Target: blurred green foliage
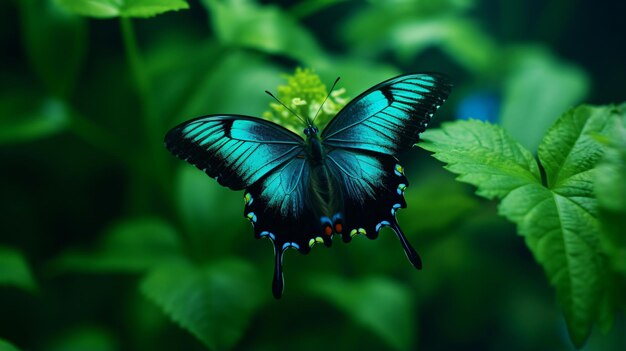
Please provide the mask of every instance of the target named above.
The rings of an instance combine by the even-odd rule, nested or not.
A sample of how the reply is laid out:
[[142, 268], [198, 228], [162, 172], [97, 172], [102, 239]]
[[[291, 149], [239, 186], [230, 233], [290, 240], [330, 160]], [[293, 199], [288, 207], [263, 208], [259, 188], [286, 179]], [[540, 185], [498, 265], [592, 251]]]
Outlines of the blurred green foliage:
[[130, 17], [143, 18], [150, 17], [170, 11], [173, 11], [190, 8], [185, 0], [91, 0], [87, 1], [77, 0], [54, 0], [56, 4], [72, 13], [97, 18]]
[[[617, 3], [459, 0], [306, 0], [302, 1], [236, 0], [16, 0], [0, 2], [0, 60], [0, 184], [2, 224], [0, 243], [0, 350], [101, 350], [308, 349], [573, 350], [616, 350], [625, 348], [626, 240], [622, 229], [626, 215], [626, 141], [624, 105], [608, 105], [623, 101], [626, 55], [620, 35], [625, 29]], [[411, 184], [406, 193], [408, 208], [398, 213], [399, 222], [424, 259], [424, 271], [411, 270], [394, 236], [384, 229], [377, 241], [355, 240], [348, 246], [338, 242], [329, 250], [316, 247], [308, 256], [286, 254], [286, 295], [278, 302], [270, 297], [272, 254], [269, 242], [254, 240], [242, 214], [242, 194], [225, 189], [194, 168], [172, 158], [162, 146], [163, 134], [177, 123], [204, 114], [231, 113], [261, 116], [265, 110], [280, 116], [281, 110], [262, 91], [266, 89], [293, 103], [295, 82], [284, 78], [298, 67], [311, 68], [327, 85], [341, 75], [336, 107], [373, 85], [400, 73], [431, 71], [445, 72], [456, 83], [451, 97], [435, 118], [422, 146], [434, 152], [461, 181], [477, 187], [477, 194], [500, 203], [474, 196], [472, 187], [456, 181], [429, 153], [418, 148], [401, 157]], [[439, 122], [472, 118], [488, 122], [455, 121], [436, 129]], [[605, 106], [570, 108], [582, 102]]]
[[195, 267], [186, 263], [176, 264], [164, 263], [153, 269], [141, 283], [142, 292], [151, 300], [163, 309], [173, 320], [192, 333], [210, 349], [223, 349], [232, 348], [243, 336], [246, 328], [250, 323], [252, 316], [269, 297], [263, 293], [256, 268], [251, 263], [238, 259], [213, 262], [205, 267]]
[[23, 289], [27, 291], [33, 291], [36, 289], [36, 285], [29, 267], [22, 253], [14, 249], [5, 247], [0, 247], [0, 286], [11, 286]]
[[1, 339], [0, 340], [0, 350], [5, 351], [19, 351], [17, 348], [10, 343], [5, 340]]

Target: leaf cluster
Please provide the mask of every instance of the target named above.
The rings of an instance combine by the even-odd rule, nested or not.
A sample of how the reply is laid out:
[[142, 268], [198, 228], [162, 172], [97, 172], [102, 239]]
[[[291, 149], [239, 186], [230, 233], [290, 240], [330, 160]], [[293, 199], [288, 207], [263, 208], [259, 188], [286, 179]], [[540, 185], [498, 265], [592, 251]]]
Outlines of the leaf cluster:
[[[433, 157], [447, 164], [445, 168], [458, 175], [457, 180], [477, 186], [477, 195], [499, 200], [498, 212], [517, 225], [518, 233], [524, 237], [526, 244], [556, 290], [558, 300], [563, 310], [572, 341], [581, 347], [597, 321], [602, 330], [608, 330], [613, 322], [616, 301], [614, 289], [624, 277], [613, 274], [609, 262], [620, 265], [618, 256], [623, 254], [623, 241], [615, 230], [621, 221], [614, 215], [624, 214], [623, 187], [625, 183], [623, 163], [624, 144], [614, 139], [608, 148], [597, 140], [623, 134], [626, 111], [623, 106], [592, 106], [584, 105], [567, 111], [560, 117], [541, 140], [536, 157], [499, 126], [474, 120], [444, 124], [441, 129], [426, 132], [419, 146], [434, 153]], [[613, 217], [609, 215], [600, 216], [601, 212], [613, 212]]]

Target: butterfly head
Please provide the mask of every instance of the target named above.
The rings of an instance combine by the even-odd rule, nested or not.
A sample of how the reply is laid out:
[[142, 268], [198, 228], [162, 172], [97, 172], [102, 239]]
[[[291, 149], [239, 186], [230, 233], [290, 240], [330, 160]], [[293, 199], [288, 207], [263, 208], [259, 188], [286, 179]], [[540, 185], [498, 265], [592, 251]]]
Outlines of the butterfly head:
[[314, 126], [310, 125], [304, 130], [304, 134], [308, 137], [311, 138], [316, 136], [318, 132], [318, 128]]

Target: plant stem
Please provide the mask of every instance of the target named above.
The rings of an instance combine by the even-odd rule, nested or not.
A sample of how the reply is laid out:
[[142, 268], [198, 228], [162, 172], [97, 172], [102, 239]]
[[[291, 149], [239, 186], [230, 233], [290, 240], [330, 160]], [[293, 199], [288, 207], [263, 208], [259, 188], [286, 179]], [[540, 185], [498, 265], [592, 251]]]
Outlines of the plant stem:
[[156, 113], [152, 104], [151, 97], [151, 89], [150, 78], [146, 71], [140, 54], [132, 24], [131, 19], [123, 17], [120, 20], [122, 34], [125, 50], [131, 73], [135, 82], [140, 104], [143, 121], [143, 126], [145, 130], [145, 151], [150, 161], [146, 164], [151, 168], [151, 172], [144, 172], [154, 175], [158, 186], [166, 196], [166, 198], [171, 199], [171, 193], [169, 185], [169, 174], [164, 157], [165, 153], [162, 146], [162, 141], [161, 130]]
[[141, 108], [142, 108], [146, 125], [153, 124], [149, 121], [150, 107], [149, 99], [150, 95], [150, 88], [149, 79], [144, 69], [137, 44], [131, 21], [129, 18], [122, 17], [120, 22], [125, 49], [126, 54], [134, 80], [137, 86], [138, 93], [141, 100]]

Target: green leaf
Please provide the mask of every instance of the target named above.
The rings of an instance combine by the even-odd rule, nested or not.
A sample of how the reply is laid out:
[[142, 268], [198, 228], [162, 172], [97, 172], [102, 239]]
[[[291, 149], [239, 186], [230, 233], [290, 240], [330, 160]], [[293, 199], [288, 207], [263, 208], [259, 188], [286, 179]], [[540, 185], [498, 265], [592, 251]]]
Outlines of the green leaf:
[[[590, 178], [583, 172], [590, 171], [594, 167], [604, 152], [603, 147], [596, 142], [594, 135], [608, 133], [609, 126], [612, 121], [610, 108], [603, 107], [581, 106], [567, 112], [552, 126], [539, 145], [538, 156], [546, 172], [547, 187], [558, 189], [584, 179], [585, 181]], [[579, 184], [583, 187], [588, 184]]]
[[570, 335], [575, 345], [581, 347], [589, 334], [598, 314], [599, 302], [603, 295], [605, 286], [604, 277], [605, 273], [598, 245], [599, 234], [597, 221], [589, 211], [577, 203], [585, 198], [585, 206], [592, 206], [592, 194], [584, 189], [577, 194], [572, 191], [565, 196], [537, 184], [530, 184], [512, 191], [502, 202], [499, 208], [500, 213], [518, 224], [518, 232], [525, 237], [526, 243], [536, 259], [543, 267], [551, 283], [556, 289], [558, 300], [564, 312]]
[[184, 263], [162, 265], [151, 272], [141, 283], [141, 290], [148, 299], [157, 305], [175, 322], [190, 332], [210, 349], [230, 349], [242, 339], [252, 317], [266, 299], [267, 291], [261, 288], [256, 269], [244, 260], [224, 260], [200, 268]]
[[323, 298], [344, 312], [355, 322], [370, 330], [377, 335], [392, 348], [400, 350], [411, 349], [415, 342], [416, 326], [414, 301], [408, 288], [385, 278], [369, 277], [359, 281], [346, 281], [334, 276], [318, 276], [308, 282], [313, 293]]
[[595, 172], [595, 192], [598, 199], [599, 211], [603, 233], [601, 240], [602, 246], [608, 257], [612, 269], [626, 277], [626, 235], [624, 235], [623, 224], [626, 217], [626, 103], [615, 108], [615, 112], [619, 117], [614, 120], [613, 133], [605, 141], [605, 153]]
[[42, 97], [28, 93], [15, 92], [0, 97], [0, 145], [5, 144], [29, 141], [40, 138], [52, 135], [63, 130], [69, 125], [69, 121], [71, 117], [71, 112], [66, 104], [59, 100]]
[[272, 54], [284, 55], [305, 62], [310, 62], [323, 55], [322, 51], [312, 35], [296, 21], [287, 15], [278, 6], [261, 6], [250, 0], [202, 0], [203, 3], [210, 13], [213, 27], [218, 37], [223, 43], [243, 47], [251, 48]]
[[5, 340], [0, 338], [0, 351], [21, 351], [17, 348], [12, 344]]
[[22, 254], [17, 250], [6, 247], [0, 247], [0, 286], [11, 286], [20, 288], [32, 292], [34, 292], [37, 288], [36, 284], [26, 260]]
[[73, 88], [84, 60], [87, 46], [87, 29], [84, 19], [68, 13], [47, 0], [24, 0], [19, 2], [21, 6], [22, 31], [24, 44], [29, 61], [52, 95], [61, 98], [67, 98]]
[[535, 152], [542, 137], [559, 115], [563, 111], [580, 102], [587, 94], [589, 82], [587, 75], [580, 68], [557, 59], [549, 54], [546, 50], [535, 48], [518, 48], [511, 52], [506, 60], [512, 62], [511, 72], [505, 83], [503, 100], [500, 117], [501, 125], [517, 140], [530, 151]]
[[436, 158], [449, 164], [445, 168], [459, 175], [458, 179], [478, 187], [477, 193], [488, 198], [496, 197], [502, 199], [499, 209], [499, 213], [517, 224], [518, 232], [522, 235], [535, 258], [543, 267], [551, 283], [556, 289], [558, 300], [564, 312], [571, 338], [575, 345], [581, 346], [588, 336], [595, 320], [606, 326], [611, 315], [604, 310], [610, 288], [604, 260], [599, 243], [600, 231], [597, 215], [597, 202], [593, 192], [594, 167], [602, 155], [603, 147], [594, 140], [599, 135], [607, 135], [613, 124], [615, 110], [611, 107], [581, 106], [562, 115], [550, 129], [539, 146], [538, 157], [545, 171], [545, 183], [538, 178], [537, 166], [530, 154], [499, 127], [474, 121], [461, 121], [446, 125], [440, 130], [424, 133], [425, 142], [418, 145], [435, 153]]
[[53, 267], [59, 271], [82, 272], [119, 272], [132, 273], [145, 271], [165, 262], [171, 262], [181, 259], [182, 251], [178, 234], [169, 224], [159, 219], [151, 218], [141, 218], [120, 222], [105, 232], [103, 239], [96, 250], [89, 252], [68, 252], [62, 255], [53, 262]]
[[126, 17], [136, 17], [145, 18], [171, 11], [176, 11], [190, 8], [185, 0], [91, 0], [87, 1], [83, 0], [55, 0], [56, 4], [75, 14], [92, 17], [101, 18]]
[[601, 314], [600, 306], [607, 298], [609, 286], [604, 259], [599, 245], [600, 231], [597, 215], [597, 202], [594, 195], [593, 186], [595, 167], [603, 152], [603, 147], [594, 140], [595, 135], [607, 134], [613, 117], [610, 107], [581, 106], [565, 113], [550, 129], [539, 146], [538, 157], [545, 170], [547, 187], [531, 185], [512, 192], [501, 204], [500, 212], [517, 223], [520, 234], [524, 235], [527, 243], [536, 259], [542, 264], [552, 284], [556, 287], [558, 300], [564, 311], [570, 335], [577, 346], [581, 346], [588, 336], [595, 321], [599, 319], [603, 325], [608, 314]]
[[531, 153], [526, 150], [501, 128], [497, 126], [473, 120], [444, 124], [441, 129], [428, 130], [422, 134], [422, 141], [416, 145], [433, 153], [435, 158], [448, 164], [446, 169], [459, 175], [458, 180], [478, 187], [477, 194], [490, 199], [503, 197], [515, 188], [530, 182], [538, 182], [540, 178], [538, 166]]

